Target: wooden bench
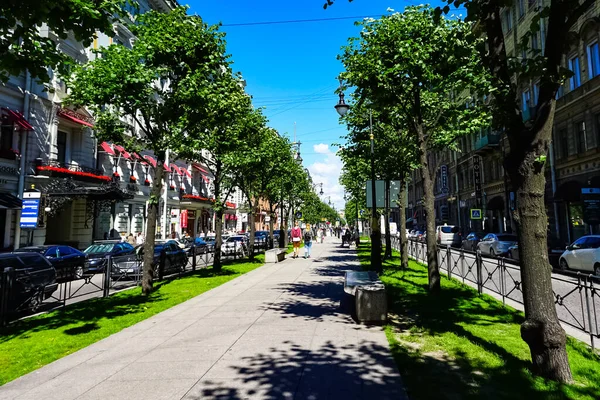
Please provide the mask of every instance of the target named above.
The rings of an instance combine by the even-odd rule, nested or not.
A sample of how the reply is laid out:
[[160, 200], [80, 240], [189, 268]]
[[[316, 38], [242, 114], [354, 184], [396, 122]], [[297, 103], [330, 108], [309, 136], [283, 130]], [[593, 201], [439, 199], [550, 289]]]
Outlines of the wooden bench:
[[265, 251], [265, 263], [277, 263], [282, 261], [285, 260], [285, 256], [287, 252], [286, 249], [276, 248]]
[[357, 322], [366, 323], [384, 323], [387, 319], [387, 300], [385, 287], [375, 272], [371, 271], [346, 271], [345, 275], [344, 288], [345, 293], [355, 298], [354, 299], [355, 310]]

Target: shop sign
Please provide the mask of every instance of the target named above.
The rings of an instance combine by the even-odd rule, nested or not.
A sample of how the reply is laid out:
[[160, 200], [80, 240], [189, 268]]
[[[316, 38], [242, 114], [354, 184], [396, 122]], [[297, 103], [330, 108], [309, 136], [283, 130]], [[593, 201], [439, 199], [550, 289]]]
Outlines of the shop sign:
[[194, 210], [186, 210], [187, 212], [187, 218], [190, 219], [195, 219], [196, 217], [196, 211]]
[[23, 229], [33, 229], [37, 228], [38, 221], [40, 200], [41, 196], [41, 192], [37, 191], [29, 191], [23, 193], [22, 210], [20, 221], [20, 227]]
[[448, 182], [448, 169], [447, 165], [443, 165], [440, 167], [441, 185], [441, 191], [444, 195], [449, 193]]
[[188, 210], [182, 210], [180, 214], [180, 224], [182, 228], [187, 228], [188, 226]]
[[600, 188], [581, 188], [581, 196], [583, 204], [583, 219], [587, 224], [594, 225], [600, 223]]
[[481, 159], [478, 155], [473, 158], [473, 171], [474, 175], [475, 191], [476, 203], [478, 207], [482, 207], [482, 193], [481, 170]]

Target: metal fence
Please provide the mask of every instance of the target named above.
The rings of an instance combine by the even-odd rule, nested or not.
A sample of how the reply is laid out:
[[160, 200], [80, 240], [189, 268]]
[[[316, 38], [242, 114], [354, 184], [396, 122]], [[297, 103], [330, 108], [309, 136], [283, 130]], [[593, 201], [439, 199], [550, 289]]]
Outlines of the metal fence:
[[[496, 258], [484, 257], [479, 251], [473, 252], [449, 247], [438, 247], [437, 256], [440, 269], [446, 273], [448, 277], [458, 279], [465, 283], [470, 283], [477, 288], [479, 293], [486, 293], [502, 300], [504, 305], [508, 299], [523, 305], [523, 298], [521, 272], [518, 261], [500, 257]], [[600, 308], [600, 292], [598, 288], [598, 278], [588, 273], [568, 272], [552, 273], [552, 284], [556, 309], [560, 321], [588, 335], [593, 349], [595, 339], [600, 339], [600, 333], [598, 315]], [[420, 263], [427, 264], [427, 246], [425, 242], [408, 240], [408, 251], [409, 257]], [[392, 237], [392, 246], [395, 250], [400, 251], [400, 238]]]
[[[105, 298], [119, 291], [141, 285], [143, 270], [143, 259], [138, 255], [127, 255], [116, 257], [107, 256], [103, 266], [94, 273], [86, 272], [81, 275], [76, 266], [71, 269], [62, 269], [57, 276], [57, 286], [36, 285], [29, 271], [16, 270], [12, 268], [0, 269], [0, 326], [4, 326], [11, 321], [38, 312], [61, 308], [73, 303], [94, 298]], [[197, 248], [193, 246], [186, 250], [185, 257], [180, 253], [175, 257], [164, 251], [155, 262], [153, 277], [158, 280], [174, 279], [199, 269], [212, 266], [214, 261], [214, 248]], [[245, 258], [249, 256], [248, 244], [242, 242], [222, 243], [221, 259], [227, 261]], [[258, 254], [269, 248], [270, 244], [267, 238], [256, 238], [254, 245], [254, 253]]]

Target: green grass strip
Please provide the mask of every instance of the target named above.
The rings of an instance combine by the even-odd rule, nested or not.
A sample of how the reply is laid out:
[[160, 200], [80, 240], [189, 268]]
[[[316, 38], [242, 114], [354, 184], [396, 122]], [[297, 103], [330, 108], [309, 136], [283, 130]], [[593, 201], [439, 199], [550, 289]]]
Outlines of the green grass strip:
[[[455, 280], [442, 276], [442, 293], [438, 296], [429, 295], [427, 289], [427, 267], [411, 261], [407, 270], [401, 270], [398, 252], [394, 252], [392, 260], [386, 260], [381, 278], [386, 286], [390, 311], [390, 321], [386, 328], [387, 338], [411, 400], [446, 399], [500, 399], [515, 400], [560, 399], [587, 400], [600, 399], [600, 357], [584, 344], [572, 338], [568, 338], [567, 349], [574, 380], [573, 384], [567, 385], [545, 380], [532, 374], [529, 349], [520, 336], [520, 325], [524, 318], [523, 313], [508, 307], [503, 307], [501, 302], [488, 295], [480, 295], [473, 289]], [[358, 255], [364, 269], [370, 269], [370, 245], [364, 242], [358, 250]]]
[[19, 321], [2, 331], [0, 338], [0, 385], [4, 384], [109, 336], [137, 323], [227, 282], [263, 265], [265, 255], [258, 255], [253, 262], [242, 260], [225, 264], [220, 272], [216, 272], [211, 268], [201, 269], [182, 278], [155, 283], [156, 290], [148, 297], [143, 296], [139, 287], [114, 294], [107, 298], [97, 298], [70, 305], [64, 309]]

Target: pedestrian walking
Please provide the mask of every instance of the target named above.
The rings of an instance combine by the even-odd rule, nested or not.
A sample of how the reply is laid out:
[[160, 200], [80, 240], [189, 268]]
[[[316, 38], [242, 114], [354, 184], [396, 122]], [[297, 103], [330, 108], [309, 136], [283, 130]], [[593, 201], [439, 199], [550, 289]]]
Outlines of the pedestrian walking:
[[292, 241], [294, 250], [292, 258], [298, 258], [300, 245], [302, 238], [302, 233], [298, 221], [296, 221], [294, 226], [291, 231]]
[[144, 242], [144, 235], [143, 237], [142, 232], [138, 232], [136, 239], [136, 244], [138, 245], [142, 245]]
[[307, 224], [304, 234], [304, 243], [305, 253], [304, 258], [310, 258], [310, 255], [312, 246], [313, 234], [309, 224]]
[[321, 229], [317, 229], [317, 243], [322, 243], [322, 241], [323, 233]]

